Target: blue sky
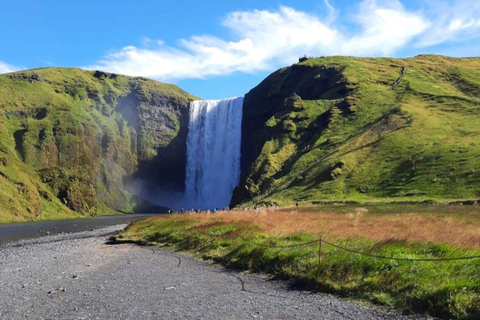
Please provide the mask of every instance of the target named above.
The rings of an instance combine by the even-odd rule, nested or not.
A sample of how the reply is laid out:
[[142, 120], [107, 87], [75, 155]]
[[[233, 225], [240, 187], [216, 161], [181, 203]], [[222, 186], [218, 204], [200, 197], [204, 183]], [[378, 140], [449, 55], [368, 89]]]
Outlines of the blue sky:
[[0, 0], [0, 73], [46, 66], [79, 67], [90, 69], [97, 69], [131, 75], [140, 75], [166, 82], [173, 83], [202, 98], [212, 99], [243, 95], [269, 74], [279, 68], [296, 62], [300, 55], [318, 56], [325, 55], [384, 56], [407, 57], [422, 53], [431, 53], [455, 56], [480, 56], [480, 0], [459, 1], [453, 0], [382, 1], [310, 0], [261, 0], [214, 1], [196, 0], [144, 0], [140, 1], [122, 0], [7, 0]]

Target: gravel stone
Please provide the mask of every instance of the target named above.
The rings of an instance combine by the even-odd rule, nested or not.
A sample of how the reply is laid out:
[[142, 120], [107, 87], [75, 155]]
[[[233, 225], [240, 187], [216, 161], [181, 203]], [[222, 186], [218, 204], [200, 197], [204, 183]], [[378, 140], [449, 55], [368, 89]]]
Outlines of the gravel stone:
[[143, 247], [131, 244], [109, 245], [106, 240], [112, 233], [120, 231], [126, 225], [118, 225], [102, 229], [78, 233], [56, 235], [0, 245], [0, 319], [5, 320], [28, 318], [33, 319], [194, 319], [296, 319], [335, 320], [344, 319], [367, 320], [386, 319], [391, 320], [428, 319], [420, 315], [407, 316], [394, 311], [364, 306], [329, 295], [297, 290], [288, 282], [268, 279], [264, 276], [231, 271], [166, 249]]

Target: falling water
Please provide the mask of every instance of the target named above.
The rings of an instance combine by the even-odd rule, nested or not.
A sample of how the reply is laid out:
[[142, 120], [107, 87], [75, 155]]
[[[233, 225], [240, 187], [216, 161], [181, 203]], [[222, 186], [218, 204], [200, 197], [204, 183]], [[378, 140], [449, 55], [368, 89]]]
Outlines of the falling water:
[[230, 202], [233, 190], [238, 185], [240, 172], [241, 125], [242, 121], [243, 97], [220, 100], [205, 100], [193, 101], [190, 105], [190, 111], [189, 128], [187, 140], [187, 156], [186, 179], [185, 185], [188, 202], [192, 207], [206, 209], [227, 206]]

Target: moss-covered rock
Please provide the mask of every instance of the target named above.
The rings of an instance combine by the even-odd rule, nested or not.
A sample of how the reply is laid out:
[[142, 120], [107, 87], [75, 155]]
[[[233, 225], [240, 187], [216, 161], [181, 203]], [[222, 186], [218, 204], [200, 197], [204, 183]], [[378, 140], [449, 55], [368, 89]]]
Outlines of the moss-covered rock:
[[[277, 71], [269, 76], [245, 96], [242, 130], [242, 180], [233, 197], [232, 206], [251, 201], [258, 203], [268, 201], [285, 204], [299, 200], [308, 201], [366, 201], [370, 199], [396, 198], [402, 200], [476, 198], [480, 197], [480, 95], [480, 58], [459, 59], [440, 56], [423, 55], [407, 59], [334, 57], [313, 58]], [[392, 87], [404, 69], [405, 74], [394, 91]]]
[[[98, 71], [85, 71], [78, 69], [47, 68], [19, 72], [0, 76], [0, 222], [83, 215], [103, 214], [97, 210], [105, 207], [124, 212], [131, 212], [138, 206], [139, 198], [129, 195], [124, 182], [141, 178], [161, 184], [173, 181], [179, 185], [183, 184], [184, 167], [170, 165], [176, 161], [171, 158], [185, 158], [185, 134], [188, 117], [188, 104], [196, 98], [175, 86], [139, 77], [130, 77]], [[146, 173], [152, 162], [157, 166], [169, 167], [168, 176], [161, 171]], [[141, 208], [146, 207], [143, 201]], [[173, 150], [169, 155], [164, 154]]]

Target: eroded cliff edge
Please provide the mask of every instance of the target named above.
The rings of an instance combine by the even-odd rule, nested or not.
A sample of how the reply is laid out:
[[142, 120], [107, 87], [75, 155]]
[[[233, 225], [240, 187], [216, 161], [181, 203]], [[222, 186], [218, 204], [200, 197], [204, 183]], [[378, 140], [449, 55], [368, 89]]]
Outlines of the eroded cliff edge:
[[428, 54], [406, 59], [338, 57], [325, 57], [310, 59], [279, 70], [272, 74], [245, 96], [244, 113], [242, 129], [242, 179], [233, 196], [232, 205], [255, 203], [291, 204], [298, 200], [311, 202], [384, 200], [393, 201], [420, 201], [442, 199], [479, 199], [480, 193], [480, 58], [453, 58]]
[[152, 183], [159, 187], [182, 190], [184, 181], [186, 152], [185, 144], [188, 121], [188, 105], [195, 97], [175, 86], [139, 77], [130, 77], [97, 71], [61, 68], [45, 68], [0, 75], [0, 222], [30, 220], [89, 215], [111, 211], [131, 212], [149, 210], [146, 202], [132, 194], [134, 188], [147, 187]]

